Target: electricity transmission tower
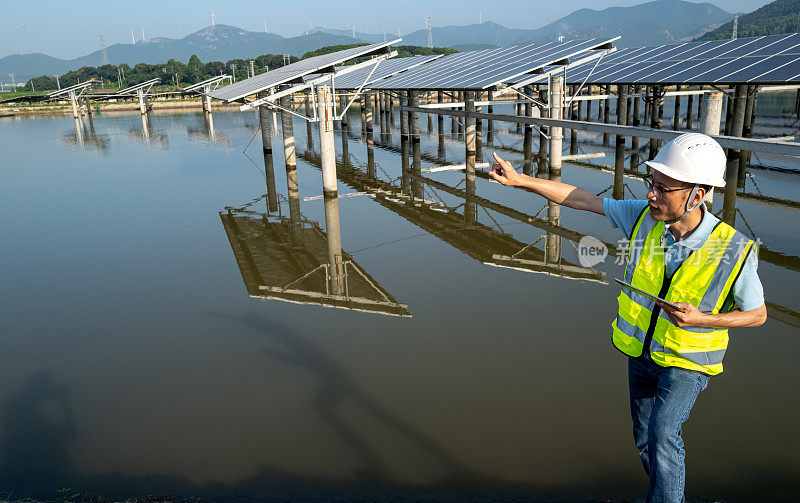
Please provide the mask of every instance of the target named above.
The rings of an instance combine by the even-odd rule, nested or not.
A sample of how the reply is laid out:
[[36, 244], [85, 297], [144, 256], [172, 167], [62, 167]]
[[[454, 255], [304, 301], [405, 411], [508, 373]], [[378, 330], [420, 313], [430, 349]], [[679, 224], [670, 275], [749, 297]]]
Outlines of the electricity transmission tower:
[[736, 14], [734, 18], [732, 32], [732, 40], [736, 40], [738, 35], [738, 14]]
[[104, 40], [104, 36], [102, 34], [98, 35], [99, 39], [99, 46], [101, 54], [101, 66], [108, 65], [109, 62], [106, 45]]
[[426, 16], [427, 43], [428, 48], [433, 48], [432, 33], [431, 18]]

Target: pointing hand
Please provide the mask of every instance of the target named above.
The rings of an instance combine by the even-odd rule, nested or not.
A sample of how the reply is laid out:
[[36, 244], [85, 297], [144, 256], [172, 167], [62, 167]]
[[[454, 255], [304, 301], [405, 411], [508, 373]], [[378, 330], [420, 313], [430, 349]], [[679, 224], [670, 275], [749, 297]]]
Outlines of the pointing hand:
[[489, 172], [489, 176], [503, 185], [510, 186], [514, 186], [519, 184], [521, 180], [521, 176], [514, 169], [511, 163], [502, 159], [496, 153], [492, 153], [496, 162], [492, 166]]

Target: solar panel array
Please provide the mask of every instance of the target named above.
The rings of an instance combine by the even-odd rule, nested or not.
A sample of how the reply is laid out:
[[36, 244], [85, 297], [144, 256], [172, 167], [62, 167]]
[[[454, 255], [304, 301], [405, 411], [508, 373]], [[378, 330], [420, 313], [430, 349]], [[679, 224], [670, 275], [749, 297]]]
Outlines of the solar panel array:
[[400, 41], [401, 39], [348, 49], [305, 59], [264, 73], [256, 76], [218, 89], [209, 94], [214, 98], [226, 101], [235, 101], [280, 85], [302, 81], [303, 76], [317, 72], [325, 71], [350, 59], [377, 53]]
[[595, 49], [610, 47], [612, 42], [620, 37], [523, 45], [464, 52], [450, 55], [378, 82], [370, 87], [376, 89], [486, 89], [541, 69]]
[[595, 62], [586, 63], [567, 70], [567, 83], [582, 83], [585, 78], [587, 83], [612, 84], [741, 84], [749, 83], [774, 84], [800, 81], [800, 34], [790, 34], [722, 40], [621, 49], [604, 57], [592, 72]]
[[359, 88], [374, 68], [375, 70], [366, 82], [367, 86], [380, 80], [393, 76], [410, 69], [428, 63], [441, 57], [441, 55], [434, 55], [430, 56], [416, 56], [400, 58], [394, 58], [382, 61], [377, 64], [377, 68], [373, 65], [334, 78], [335, 87], [339, 89], [355, 89]]

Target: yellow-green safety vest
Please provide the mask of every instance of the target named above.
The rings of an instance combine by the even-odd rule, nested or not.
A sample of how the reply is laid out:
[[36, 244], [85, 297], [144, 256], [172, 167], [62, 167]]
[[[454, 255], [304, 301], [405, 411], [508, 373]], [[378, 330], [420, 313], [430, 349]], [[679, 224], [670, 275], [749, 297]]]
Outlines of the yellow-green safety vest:
[[[661, 237], [665, 230], [665, 223], [651, 218], [648, 205], [641, 213], [630, 236], [630, 244], [626, 259], [624, 280], [636, 287], [671, 302], [684, 302], [694, 304], [701, 312], [713, 314], [730, 311], [737, 306], [729, 295], [749, 253], [757, 252], [754, 242], [723, 221], [718, 222], [702, 246], [688, 255], [670, 278], [665, 275], [664, 249], [661, 245]], [[619, 307], [617, 317], [612, 323], [614, 346], [630, 357], [641, 357], [646, 347], [654, 363], [666, 367], [679, 367], [715, 376], [723, 371], [722, 361], [728, 344], [728, 330], [722, 328], [676, 327], [655, 301], [624, 287], [618, 298]]]

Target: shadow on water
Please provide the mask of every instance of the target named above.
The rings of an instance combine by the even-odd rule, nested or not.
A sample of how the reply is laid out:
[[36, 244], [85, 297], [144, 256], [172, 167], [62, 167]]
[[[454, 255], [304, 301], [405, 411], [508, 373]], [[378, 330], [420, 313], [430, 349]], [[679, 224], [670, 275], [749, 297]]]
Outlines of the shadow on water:
[[72, 472], [68, 449], [69, 443], [76, 438], [75, 418], [73, 413], [68, 386], [57, 382], [50, 372], [40, 371], [28, 377], [19, 393], [11, 398], [5, 403], [0, 438], [2, 449], [2, 472], [0, 472], [0, 483], [3, 489], [10, 490], [20, 487], [29, 487], [45, 479], [58, 480], [66, 480]]
[[390, 483], [395, 480], [386, 462], [363, 434], [344, 420], [340, 411], [346, 400], [359, 406], [372, 417], [400, 434], [408, 443], [420, 448], [439, 463], [448, 473], [442, 482], [448, 484], [462, 484], [482, 480], [481, 476], [454, 456], [448, 449], [407, 421], [391, 411], [363, 389], [346, 368], [291, 327], [256, 313], [246, 313], [239, 316], [211, 314], [215, 316], [233, 319], [279, 343], [279, 348], [266, 350], [271, 357], [288, 364], [304, 367], [317, 379], [318, 387], [313, 402], [313, 409], [361, 459], [362, 465], [357, 471], [356, 478], [373, 483]]

